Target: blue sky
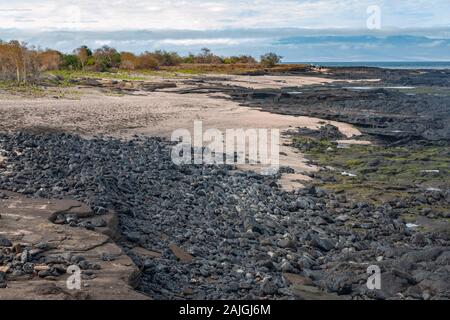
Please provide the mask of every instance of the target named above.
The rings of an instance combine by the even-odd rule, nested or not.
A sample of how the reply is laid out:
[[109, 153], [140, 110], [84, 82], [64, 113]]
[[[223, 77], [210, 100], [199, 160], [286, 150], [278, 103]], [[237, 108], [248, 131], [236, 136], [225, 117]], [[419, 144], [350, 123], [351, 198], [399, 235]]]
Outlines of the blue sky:
[[[265, 52], [273, 51], [284, 56], [284, 61], [351, 61], [450, 60], [450, 0], [251, 0], [237, 1], [189, 0], [150, 1], [136, 0], [132, 1], [116, 0], [79, 1], [59, 0], [22, 0], [10, 1], [0, 0], [0, 40], [18, 39], [42, 47], [50, 47], [68, 52], [82, 43], [95, 48], [105, 44], [124, 50], [139, 52], [158, 49], [176, 50], [182, 53], [195, 52], [206, 46], [223, 55], [243, 53], [257, 56]], [[372, 13], [367, 11], [370, 6], [379, 6], [380, 29], [368, 29], [367, 22]]]

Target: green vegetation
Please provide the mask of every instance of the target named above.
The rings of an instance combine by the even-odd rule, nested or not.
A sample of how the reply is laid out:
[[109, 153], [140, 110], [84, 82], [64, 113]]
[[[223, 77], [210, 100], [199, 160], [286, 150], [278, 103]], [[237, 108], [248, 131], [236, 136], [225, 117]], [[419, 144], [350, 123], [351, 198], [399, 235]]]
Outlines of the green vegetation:
[[[352, 145], [341, 149], [335, 142], [324, 140], [315, 140], [309, 137], [299, 136], [293, 138], [293, 145], [303, 151], [310, 160], [323, 169], [318, 173], [316, 181], [321, 181], [315, 184], [337, 194], [345, 194], [346, 198], [356, 202], [360, 201], [377, 205], [382, 205], [391, 201], [395, 203], [403, 203], [401, 214], [402, 219], [406, 222], [417, 223], [419, 216], [425, 216], [449, 223], [450, 207], [444, 202], [416, 202], [414, 197], [420, 197], [425, 200], [424, 191], [437, 189], [445, 190], [450, 188], [450, 147], [446, 146], [385, 147], [376, 145]], [[417, 229], [424, 232], [431, 231], [436, 226], [426, 223]]]
[[119, 80], [137, 81], [146, 79], [143, 75], [134, 74], [128, 71], [106, 72], [89, 71], [73, 70], [57, 70], [53, 71], [49, 71], [47, 74], [55, 76], [62, 78], [65, 83], [70, 84], [70, 80], [74, 79], [85, 78], [112, 79]]
[[[325, 140], [314, 140], [313, 138], [295, 137], [292, 144], [306, 153], [307, 157], [317, 164], [322, 167], [331, 167], [335, 170], [324, 170], [320, 174], [324, 182], [321, 187], [338, 192], [344, 192], [352, 198], [359, 200], [370, 200], [377, 204], [390, 200], [405, 197], [421, 188], [432, 188], [445, 189], [449, 187], [450, 163], [450, 148], [445, 146], [397, 147], [386, 147], [374, 145], [352, 145], [347, 148], [338, 148], [336, 143]], [[341, 175], [345, 172], [351, 175]]]
[[79, 60], [76, 55], [71, 54], [67, 54], [62, 56], [62, 60], [60, 63], [60, 67], [64, 70], [78, 70], [81, 68], [81, 64]]
[[[92, 50], [86, 46], [82, 46], [67, 54], [61, 53], [55, 50], [48, 49], [44, 51], [16, 41], [4, 42], [0, 41], [0, 80], [14, 80], [18, 83], [37, 80], [42, 72], [59, 70], [99, 72], [117, 72], [118, 70], [135, 71], [162, 70], [160, 69], [175, 67], [174, 72], [192, 74], [200, 72], [219, 72], [223, 69], [229, 72], [242, 72], [264, 68], [275, 68], [281, 61], [281, 57], [273, 53], [269, 53], [261, 57], [261, 61], [259, 65], [253, 57], [246, 55], [223, 57], [213, 54], [209, 48], [203, 48], [199, 54], [195, 55], [191, 53], [187, 57], [182, 57], [178, 53], [161, 50], [150, 52], [146, 51], [138, 55], [130, 52], [119, 52], [110, 46], [105, 46]], [[186, 63], [190, 67], [184, 67], [176, 68]], [[212, 67], [211, 71], [206, 66]]]
[[267, 68], [272, 68], [281, 62], [282, 57], [274, 53], [268, 53], [266, 54], [261, 56], [260, 60], [262, 65]]
[[24, 96], [41, 97], [45, 96], [45, 90], [39, 86], [29, 83], [19, 83], [19, 84], [9, 81], [0, 81], [0, 91], [6, 92], [12, 94], [20, 95]]
[[[147, 79], [151, 76], [166, 77], [171, 78], [185, 75], [216, 74], [229, 74], [258, 73], [263, 70], [256, 65], [230, 64], [182, 64], [175, 66], [169, 66], [161, 67], [157, 70], [127, 70], [121, 69], [102, 72], [98, 71], [80, 70], [54, 70], [45, 72], [44, 75], [48, 75], [59, 78], [58, 86], [73, 86], [72, 80], [83, 78], [104, 79], [136, 81], [142, 81]], [[272, 69], [276, 72], [303, 71], [307, 69], [307, 65], [280, 65]]]
[[[71, 86], [71, 79], [82, 78], [105, 78], [121, 80], [145, 80], [147, 76], [177, 77], [178, 76], [198, 74], [261, 74], [268, 71], [276, 72], [305, 71], [309, 68], [305, 65], [279, 65], [281, 57], [273, 53], [263, 55], [259, 64], [253, 57], [246, 55], [224, 57], [216, 55], [207, 48], [203, 48], [199, 54], [190, 54], [184, 57], [174, 52], [159, 50], [152, 52], [147, 51], [138, 55], [131, 52], [119, 52], [114, 48], [107, 46], [92, 50], [86, 46], [82, 46], [69, 53], [62, 53], [52, 49], [41, 50], [16, 41], [4, 42], [0, 41], [0, 81], [8, 81], [17, 83], [31, 83], [64, 86]], [[59, 81], [50, 84], [48, 79], [42, 78], [42, 74], [47, 75], [52, 75], [60, 77]]]
[[0, 81], [0, 92], [3, 92], [14, 95], [31, 98], [39, 98], [50, 97], [60, 99], [64, 98], [67, 99], [80, 99], [80, 92], [75, 90], [71, 90], [68, 88], [64, 88], [64, 86], [52, 87], [45, 87], [31, 83], [22, 83], [18, 84], [10, 81]]
[[[104, 72], [108, 71], [112, 69], [116, 69], [120, 66], [121, 60], [121, 56], [119, 52], [115, 49], [108, 46], [104, 46], [94, 51], [93, 57], [95, 62], [94, 65], [94, 69], [98, 71]], [[81, 60], [80, 63], [81, 65]]]
[[304, 151], [312, 152], [316, 153], [320, 153], [324, 152], [329, 151], [330, 148], [334, 148], [337, 147], [337, 143], [326, 139], [315, 139], [310, 137], [298, 136], [293, 139], [293, 146]]

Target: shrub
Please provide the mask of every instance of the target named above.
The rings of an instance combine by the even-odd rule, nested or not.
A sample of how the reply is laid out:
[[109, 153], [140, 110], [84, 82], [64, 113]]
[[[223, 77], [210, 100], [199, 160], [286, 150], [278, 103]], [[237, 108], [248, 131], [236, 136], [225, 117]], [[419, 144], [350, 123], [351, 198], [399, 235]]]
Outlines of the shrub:
[[188, 56], [184, 57], [183, 59], [183, 63], [189, 64], [193, 64], [196, 63], [196, 57], [193, 53], [189, 53]]
[[73, 54], [64, 54], [62, 57], [62, 62], [61, 66], [63, 69], [72, 70], [80, 70], [81, 68], [81, 64], [77, 56]]
[[57, 51], [47, 49], [47, 50], [38, 54], [39, 66], [39, 70], [42, 71], [59, 70], [61, 66], [63, 61], [63, 57], [61, 53]]
[[110, 70], [112, 68], [118, 68], [120, 65], [121, 59], [121, 55], [117, 51], [117, 50], [108, 46], [103, 46], [103, 47], [96, 50], [95, 51], [93, 55], [95, 59], [95, 67], [97, 71], [102, 71], [102, 72]]
[[141, 69], [157, 69], [159, 65], [159, 62], [154, 55], [154, 54], [147, 52], [142, 54], [138, 57], [138, 68]]
[[252, 56], [248, 55], [241, 55], [239, 56], [233, 56], [222, 59], [225, 64], [255, 64], [257, 63], [255, 59]]
[[161, 66], [174, 66], [178, 65], [182, 62], [182, 58], [175, 52], [171, 52], [158, 50], [159, 51], [156, 51], [152, 54], [154, 58], [158, 61], [158, 65]]
[[121, 52], [121, 62], [120, 67], [121, 69], [130, 70], [134, 70], [138, 68], [139, 68], [139, 58], [135, 55], [133, 53], [127, 52]]
[[260, 64], [265, 67], [267, 68], [271, 68], [275, 66], [281, 62], [282, 56], [280, 56], [274, 53], [268, 53], [266, 54], [261, 56], [260, 60]]
[[201, 52], [196, 58], [196, 63], [209, 64], [219, 64], [223, 63], [223, 59], [220, 57], [212, 53], [210, 49], [206, 48], [202, 48], [201, 51]]

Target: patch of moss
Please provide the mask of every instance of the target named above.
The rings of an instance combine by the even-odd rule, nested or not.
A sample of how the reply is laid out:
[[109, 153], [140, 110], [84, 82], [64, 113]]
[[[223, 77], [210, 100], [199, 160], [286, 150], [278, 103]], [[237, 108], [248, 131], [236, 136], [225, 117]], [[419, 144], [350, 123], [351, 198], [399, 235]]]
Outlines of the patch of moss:
[[[333, 141], [316, 140], [310, 137], [297, 136], [293, 138], [293, 146], [299, 148], [313, 162], [323, 168], [334, 167], [334, 171], [325, 169], [320, 172], [323, 182], [321, 186], [327, 189], [339, 192], [345, 192], [350, 198], [377, 203], [406, 197], [426, 187], [445, 189], [450, 188], [450, 156], [450, 147], [446, 146], [387, 147], [375, 145], [352, 145], [347, 148], [337, 148]], [[343, 172], [354, 173], [355, 177], [342, 176]]]
[[10, 94], [14, 94], [29, 97], [44, 97], [46, 94], [44, 89], [43, 88], [32, 83], [18, 83], [14, 81], [0, 81], [0, 90], [4, 91]]
[[323, 153], [328, 151], [332, 151], [333, 148], [336, 148], [337, 144], [338, 143], [327, 140], [323, 139], [320, 140], [309, 137], [298, 136], [293, 138], [293, 146], [305, 152], [305, 151], [313, 153]]

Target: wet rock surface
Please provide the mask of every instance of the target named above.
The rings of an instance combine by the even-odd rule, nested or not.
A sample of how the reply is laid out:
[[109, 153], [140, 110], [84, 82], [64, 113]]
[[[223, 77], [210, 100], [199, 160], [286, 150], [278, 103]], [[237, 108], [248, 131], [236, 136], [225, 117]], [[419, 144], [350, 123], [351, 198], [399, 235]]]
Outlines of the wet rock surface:
[[336, 68], [330, 67], [322, 75], [333, 79], [354, 80], [379, 79], [384, 83], [390, 85], [413, 86], [441, 86], [446, 87], [450, 86], [450, 71], [445, 69], [441, 70], [425, 69], [421, 70], [407, 69], [388, 69], [365, 67], [340, 67]]
[[360, 92], [352, 89], [331, 87], [327, 88], [316, 88], [304, 89], [302, 94], [290, 94], [281, 90], [273, 92], [274, 96], [268, 104], [265, 97], [262, 101], [252, 92], [248, 94], [242, 93], [236, 93], [233, 97], [246, 105], [257, 107], [272, 112], [291, 115], [312, 116], [325, 119], [340, 121], [356, 125], [364, 133], [377, 137], [383, 141], [400, 144], [417, 143], [422, 140], [428, 143], [440, 143], [440, 141], [450, 141], [450, 112], [447, 107], [450, 103], [450, 95], [439, 95], [417, 94], [412, 95], [394, 90], [383, 89], [367, 90]]
[[[195, 88], [177, 90], [181, 93], [226, 93], [230, 98], [247, 106], [278, 114], [318, 117], [322, 119], [339, 121], [353, 124], [364, 133], [376, 138], [385, 143], [402, 145], [415, 144], [448, 144], [450, 140], [450, 97], [449, 93], [450, 81], [450, 70], [396, 70], [372, 68], [328, 68], [321, 72], [315, 71], [302, 72], [302, 76], [313, 76], [341, 80], [330, 84], [274, 89], [254, 89], [237, 86], [228, 86], [211, 83], [211, 79], [205, 78], [201, 84], [197, 83]], [[287, 73], [286, 77], [297, 75], [297, 73]]]
[[299, 128], [297, 133], [302, 136], [306, 136], [315, 138], [321, 140], [327, 139], [334, 140], [342, 139], [346, 138], [339, 130], [337, 127], [329, 124], [327, 124], [317, 129], [319, 130], [314, 130], [306, 128]]
[[[111, 139], [83, 139], [78, 136], [66, 134], [39, 135], [24, 133], [0, 134], [0, 146], [6, 159], [0, 169], [0, 188], [22, 193], [30, 197], [57, 198], [71, 198], [84, 202], [101, 218], [109, 209], [118, 212], [121, 237], [117, 241], [142, 271], [140, 290], [157, 299], [201, 299], [278, 298], [282, 299], [338, 297], [345, 298], [419, 299], [450, 298], [448, 256], [450, 241], [448, 230], [419, 233], [415, 228], [409, 228], [395, 207], [352, 202], [339, 195], [313, 187], [293, 192], [283, 192], [278, 188], [275, 177], [262, 176], [249, 172], [239, 172], [229, 167], [201, 166], [175, 166], [170, 159], [170, 145], [158, 139], [142, 138], [126, 141]], [[382, 272], [382, 290], [370, 291], [366, 286], [368, 265], [378, 265]], [[70, 218], [66, 211], [55, 216], [65, 227], [78, 229], [86, 226]], [[21, 255], [20, 263], [27, 258]]]

